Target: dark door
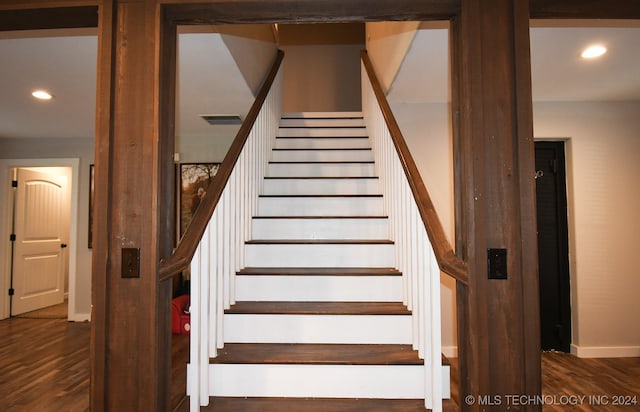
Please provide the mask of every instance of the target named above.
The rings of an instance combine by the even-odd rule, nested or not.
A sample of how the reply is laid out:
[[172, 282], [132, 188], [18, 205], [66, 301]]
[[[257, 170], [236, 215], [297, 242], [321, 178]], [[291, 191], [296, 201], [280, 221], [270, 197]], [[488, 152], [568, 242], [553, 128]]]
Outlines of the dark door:
[[535, 149], [538, 237], [541, 323], [541, 342], [543, 350], [554, 350], [569, 352], [571, 340], [571, 316], [568, 247], [567, 205], [564, 142], [535, 142]]

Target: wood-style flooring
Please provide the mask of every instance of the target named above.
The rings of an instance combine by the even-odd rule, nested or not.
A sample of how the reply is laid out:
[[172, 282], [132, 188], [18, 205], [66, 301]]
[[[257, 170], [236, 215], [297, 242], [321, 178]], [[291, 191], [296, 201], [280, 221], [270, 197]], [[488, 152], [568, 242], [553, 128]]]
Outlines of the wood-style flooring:
[[[89, 323], [70, 323], [63, 319], [39, 319], [14, 318], [0, 321], [0, 412], [83, 412], [89, 410]], [[640, 403], [640, 358], [598, 359], [580, 359], [568, 354], [544, 353], [542, 357], [544, 411], [640, 411], [640, 405], [630, 403], [634, 398]], [[372, 402], [364, 400], [326, 400], [306, 399], [292, 400], [270, 399], [213, 399], [210, 406], [201, 411], [231, 412], [236, 411], [249, 412], [253, 411], [268, 412], [292, 411], [301, 412], [377, 412], [408, 412], [424, 410], [420, 401], [404, 401]], [[188, 402], [179, 402], [184, 398], [188, 349], [188, 336], [174, 335], [171, 401], [178, 411], [188, 411]], [[452, 358], [452, 394], [457, 398], [457, 362]], [[444, 407], [446, 412], [459, 410], [455, 401], [445, 401]], [[614, 406], [614, 402], [626, 404]]]
[[[86, 322], [68, 322], [65, 317], [51, 316], [60, 309], [54, 307], [8, 319], [0, 320], [0, 412], [82, 412], [89, 411], [89, 389], [90, 361], [89, 356], [90, 324]], [[188, 359], [189, 339], [188, 335], [172, 335], [172, 374], [171, 403], [176, 408], [185, 397], [186, 387], [186, 364]]]

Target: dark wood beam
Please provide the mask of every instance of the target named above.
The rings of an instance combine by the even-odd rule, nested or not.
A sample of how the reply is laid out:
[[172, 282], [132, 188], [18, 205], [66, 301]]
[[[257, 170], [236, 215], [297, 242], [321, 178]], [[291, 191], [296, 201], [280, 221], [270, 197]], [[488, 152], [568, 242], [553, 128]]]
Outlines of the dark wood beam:
[[67, 28], [77, 28], [98, 27], [98, 7], [94, 5], [92, 6], [64, 7], [54, 7], [43, 9], [17, 9], [0, 11], [0, 31], [27, 30]]
[[531, 18], [551, 19], [640, 19], [640, 1], [634, 0], [530, 0], [530, 10]]
[[[537, 269], [533, 136], [529, 51], [529, 11], [525, 0], [463, 0], [460, 16], [453, 22], [454, 86], [454, 110], [456, 117], [454, 144], [456, 197], [457, 254], [467, 261], [469, 272], [469, 285], [457, 285], [459, 363], [460, 367], [460, 402], [462, 410], [504, 410], [506, 398], [498, 398], [504, 403], [480, 406], [479, 399], [509, 394], [540, 395], [540, 363], [538, 314]], [[502, 249], [506, 251], [506, 279], [490, 279], [488, 267], [489, 249]], [[519, 410], [540, 410], [540, 406], [528, 405]], [[464, 402], [470, 395], [474, 402]]]
[[171, 18], [182, 24], [245, 23], [260, 23], [347, 22], [409, 20], [447, 20], [459, 12], [459, 0], [293, 0], [273, 0], [269, 1], [249, 0], [230, 1], [224, 0], [189, 2], [178, 0], [168, 0], [165, 7]]

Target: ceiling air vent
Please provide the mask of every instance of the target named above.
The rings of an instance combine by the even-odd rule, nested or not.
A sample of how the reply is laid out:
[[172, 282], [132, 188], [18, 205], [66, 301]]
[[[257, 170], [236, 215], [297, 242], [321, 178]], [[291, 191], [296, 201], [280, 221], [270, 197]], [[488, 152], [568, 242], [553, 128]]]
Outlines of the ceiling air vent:
[[242, 124], [242, 120], [240, 115], [200, 115], [205, 121], [211, 125], [238, 125]]

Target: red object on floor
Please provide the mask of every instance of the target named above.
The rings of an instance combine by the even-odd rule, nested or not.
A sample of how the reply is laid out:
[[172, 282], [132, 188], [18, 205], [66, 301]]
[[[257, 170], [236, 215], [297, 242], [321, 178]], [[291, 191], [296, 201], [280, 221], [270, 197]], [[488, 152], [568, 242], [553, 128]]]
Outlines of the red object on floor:
[[190, 303], [190, 295], [182, 295], [173, 299], [172, 304], [172, 333], [177, 334], [190, 334], [190, 315], [184, 313], [185, 309], [189, 307]]

